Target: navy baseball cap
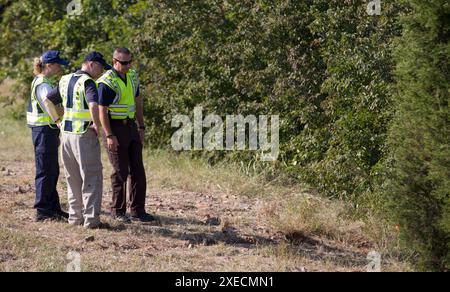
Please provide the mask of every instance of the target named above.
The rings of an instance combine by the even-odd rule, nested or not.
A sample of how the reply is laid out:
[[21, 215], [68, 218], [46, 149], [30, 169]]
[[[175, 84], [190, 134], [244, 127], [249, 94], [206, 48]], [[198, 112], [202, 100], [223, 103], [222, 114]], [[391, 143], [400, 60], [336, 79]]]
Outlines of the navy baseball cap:
[[60, 57], [60, 53], [59, 51], [52, 50], [45, 52], [42, 56], [42, 60], [43, 64], [56, 63], [66, 66], [70, 63], [68, 61], [61, 58]]
[[93, 51], [94, 52], [90, 52], [85, 58], [83, 62], [91, 61], [95, 61], [100, 63], [104, 68], [106, 70], [108, 70], [112, 68], [112, 66], [108, 64], [107, 63], [104, 59], [103, 55], [101, 53]]

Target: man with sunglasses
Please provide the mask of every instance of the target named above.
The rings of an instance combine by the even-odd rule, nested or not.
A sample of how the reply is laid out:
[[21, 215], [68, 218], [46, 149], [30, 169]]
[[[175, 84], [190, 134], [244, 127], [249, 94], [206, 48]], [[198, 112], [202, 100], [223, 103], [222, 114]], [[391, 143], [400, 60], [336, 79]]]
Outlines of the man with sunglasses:
[[113, 195], [111, 206], [111, 217], [120, 222], [129, 223], [130, 219], [126, 214], [127, 209], [126, 198], [128, 176], [130, 183], [130, 214], [133, 221], [147, 222], [154, 221], [154, 217], [147, 213], [145, 209], [146, 185], [146, 176], [142, 156], [144, 133], [143, 103], [140, 95], [138, 75], [131, 66], [132, 60], [132, 53], [126, 48], [122, 47], [115, 49], [113, 57], [113, 68], [105, 73], [97, 82], [99, 86], [99, 101], [100, 117], [104, 132], [105, 143], [110, 161], [113, 167], [113, 172], [111, 176]]
[[98, 93], [96, 84], [94, 80], [101, 76], [104, 69], [108, 70], [112, 67], [107, 64], [102, 55], [97, 52], [91, 52], [84, 59], [81, 70], [75, 72], [62, 77], [57, 87], [47, 95], [48, 107], [53, 108], [55, 104], [63, 103], [64, 113], [62, 118], [51, 116], [55, 123], [59, 124], [63, 133], [62, 151], [62, 159], [68, 187], [69, 217], [69, 223], [75, 225], [83, 225], [87, 228], [101, 228], [100, 216], [103, 184], [101, 153], [98, 135], [100, 124], [98, 105]]

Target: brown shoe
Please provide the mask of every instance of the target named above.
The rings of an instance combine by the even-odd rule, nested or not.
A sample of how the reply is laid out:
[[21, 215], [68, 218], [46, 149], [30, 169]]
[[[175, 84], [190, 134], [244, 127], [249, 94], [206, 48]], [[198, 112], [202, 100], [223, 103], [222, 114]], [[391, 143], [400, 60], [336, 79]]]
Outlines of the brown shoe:
[[132, 215], [131, 218], [132, 221], [147, 222], [155, 222], [156, 220], [157, 219], [153, 216], [147, 213], [142, 213], [144, 214], [136, 215], [137, 216]]
[[114, 215], [116, 216], [112, 216], [112, 219], [118, 222], [123, 223], [131, 223], [130, 217], [129, 219], [126, 215]]

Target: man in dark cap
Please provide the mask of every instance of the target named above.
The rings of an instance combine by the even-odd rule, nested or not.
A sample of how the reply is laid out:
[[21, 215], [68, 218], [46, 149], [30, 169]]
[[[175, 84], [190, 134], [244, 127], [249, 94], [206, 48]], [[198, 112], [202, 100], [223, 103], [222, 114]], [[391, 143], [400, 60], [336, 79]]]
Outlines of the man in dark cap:
[[101, 76], [103, 70], [112, 68], [105, 61], [101, 53], [91, 52], [84, 59], [81, 70], [64, 76], [60, 80], [58, 88], [52, 91], [47, 97], [50, 108], [61, 102], [64, 108], [63, 118], [53, 117], [60, 126], [63, 133], [62, 146], [62, 157], [68, 188], [69, 216], [69, 223], [75, 225], [83, 225], [87, 228], [97, 228], [101, 227], [100, 215], [102, 196], [102, 184], [103, 180], [100, 147], [98, 136], [100, 124], [98, 105], [98, 94], [96, 84], [94, 80]]

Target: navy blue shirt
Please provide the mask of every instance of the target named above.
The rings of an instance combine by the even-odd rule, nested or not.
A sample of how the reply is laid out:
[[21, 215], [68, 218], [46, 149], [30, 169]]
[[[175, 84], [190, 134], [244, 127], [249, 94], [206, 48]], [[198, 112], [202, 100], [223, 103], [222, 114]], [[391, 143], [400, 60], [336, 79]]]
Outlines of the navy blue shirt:
[[[88, 103], [94, 102], [97, 103], [99, 102], [99, 98], [97, 88], [94, 80], [87, 80], [85, 83], [85, 87], [86, 99]], [[62, 98], [60, 94], [59, 87], [60, 86], [56, 86], [47, 96], [47, 97], [50, 101], [56, 105], [62, 103]], [[78, 79], [79, 78], [72, 78], [69, 83], [69, 88], [73, 88], [73, 87]], [[81, 70], [77, 70], [75, 74], [86, 74], [90, 76], [88, 73]]]
[[[112, 104], [116, 96], [116, 92], [104, 83], [100, 83], [98, 88], [99, 100], [99, 105], [106, 106], [108, 106]], [[119, 77], [125, 83], [123, 84], [127, 85], [127, 79], [124, 80], [118, 73], [116, 70], [112, 69]], [[138, 86], [137, 91], [135, 97], [139, 97], [140, 95], [140, 89]]]

